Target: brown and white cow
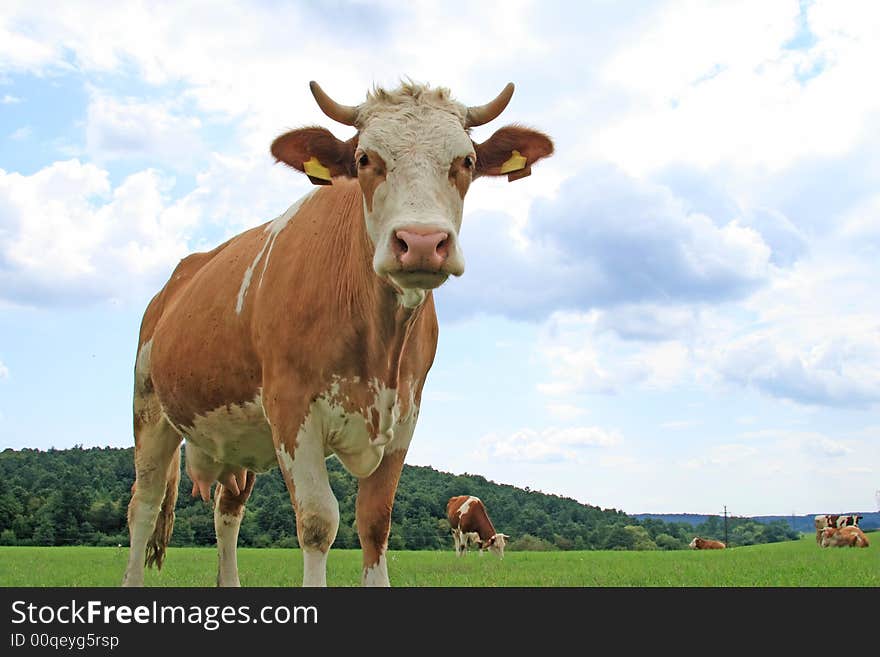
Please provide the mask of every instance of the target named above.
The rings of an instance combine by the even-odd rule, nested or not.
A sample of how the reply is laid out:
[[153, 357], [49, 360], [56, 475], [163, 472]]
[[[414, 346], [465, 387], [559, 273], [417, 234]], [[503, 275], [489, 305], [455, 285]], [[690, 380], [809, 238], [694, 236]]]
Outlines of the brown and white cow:
[[843, 515], [821, 514], [815, 516], [814, 521], [816, 532], [816, 543], [820, 544], [823, 529], [829, 527], [836, 528], [850, 526], [858, 526], [859, 522], [864, 516], [855, 514]]
[[447, 89], [407, 83], [392, 91], [374, 89], [359, 106], [341, 106], [312, 81], [311, 92], [326, 115], [358, 131], [344, 142], [322, 127], [301, 128], [279, 136], [271, 145], [271, 155], [322, 185], [272, 221], [248, 230], [212, 250], [185, 257], [147, 308], [141, 326], [136, 359], [133, 407], [136, 481], [128, 511], [130, 554], [123, 585], [143, 585], [145, 563], [161, 567], [172, 531], [182, 439], [186, 440], [186, 465], [195, 493], [208, 500], [216, 482], [214, 516], [219, 555], [218, 586], [239, 586], [235, 549], [244, 508], [257, 474], [279, 465], [296, 514], [297, 534], [304, 558], [304, 585], [326, 585], [326, 560], [339, 524], [338, 504], [329, 485], [324, 459], [334, 454], [359, 481], [355, 520], [363, 552], [362, 584], [389, 586], [385, 555], [395, 492], [419, 411], [423, 386], [435, 355], [438, 333], [432, 290], [465, 269], [458, 237], [467, 187], [477, 177], [507, 175], [510, 181], [529, 175], [531, 165], [552, 153], [554, 145], [545, 134], [519, 126], [503, 127], [482, 143], [471, 141], [470, 128], [492, 121], [505, 109], [514, 91], [511, 83], [487, 105], [469, 107], [453, 99]]
[[841, 527], [826, 527], [821, 532], [821, 547], [869, 547], [870, 544], [864, 532], [857, 526], [845, 526]]
[[502, 533], [497, 533], [481, 500], [474, 496], [463, 495], [451, 497], [447, 504], [447, 518], [451, 527], [457, 556], [461, 556], [466, 553], [468, 544], [473, 543], [478, 546], [481, 556], [484, 549], [488, 549], [503, 559], [504, 550], [508, 536]]
[[690, 548], [702, 550], [703, 549], [725, 549], [726, 547], [725, 543], [715, 540], [709, 539], [705, 539], [698, 537], [694, 537], [694, 538], [689, 545]]

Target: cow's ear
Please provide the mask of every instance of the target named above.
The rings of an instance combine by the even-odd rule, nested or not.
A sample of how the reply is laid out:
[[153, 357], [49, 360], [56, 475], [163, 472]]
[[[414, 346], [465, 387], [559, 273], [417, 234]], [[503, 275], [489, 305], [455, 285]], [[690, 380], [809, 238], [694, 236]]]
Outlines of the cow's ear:
[[337, 176], [356, 177], [357, 173], [354, 163], [354, 153], [357, 146], [357, 135], [345, 142], [338, 139], [327, 129], [320, 127], [309, 127], [288, 132], [276, 138], [269, 149], [276, 160], [284, 163], [305, 173], [313, 184], [332, 184], [332, 178]]
[[498, 130], [486, 141], [480, 144], [474, 144], [476, 155], [475, 177], [507, 175], [510, 182], [531, 175], [531, 166], [536, 162], [552, 154], [555, 148], [552, 141], [546, 134], [521, 126], [511, 125]]

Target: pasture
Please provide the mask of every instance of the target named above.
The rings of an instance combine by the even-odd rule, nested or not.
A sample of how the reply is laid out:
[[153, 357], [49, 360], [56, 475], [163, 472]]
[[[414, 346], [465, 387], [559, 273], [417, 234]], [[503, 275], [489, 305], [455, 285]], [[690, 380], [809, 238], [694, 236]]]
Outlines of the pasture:
[[[873, 545], [866, 549], [818, 548], [813, 535], [806, 535], [798, 541], [732, 548], [725, 550], [628, 552], [624, 551], [506, 552], [504, 560], [472, 552], [458, 559], [451, 548], [444, 551], [389, 551], [389, 571], [393, 587], [880, 587], [880, 531], [867, 534]], [[119, 586], [128, 556], [128, 548], [68, 547], [0, 547], [0, 586], [36, 587], [57, 586]], [[302, 559], [299, 549], [239, 549], [239, 563], [242, 586], [299, 586], [302, 581]], [[214, 548], [170, 548], [167, 561], [161, 573], [148, 569], [145, 586], [210, 587], [216, 582], [217, 555]], [[360, 586], [361, 550], [333, 550], [328, 557], [328, 586]]]

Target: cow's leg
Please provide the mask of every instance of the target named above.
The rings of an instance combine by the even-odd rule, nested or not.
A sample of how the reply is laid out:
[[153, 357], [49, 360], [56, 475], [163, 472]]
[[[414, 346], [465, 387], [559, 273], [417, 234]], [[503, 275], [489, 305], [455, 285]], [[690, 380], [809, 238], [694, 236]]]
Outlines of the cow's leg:
[[326, 566], [329, 549], [335, 539], [339, 522], [338, 503], [330, 487], [326, 468], [322, 437], [313, 426], [311, 421], [307, 420], [297, 435], [295, 446], [291, 451], [286, 442], [276, 439], [278, 459], [296, 514], [297, 535], [303, 554], [303, 586], [320, 587], [326, 586]]
[[367, 586], [390, 586], [385, 555], [390, 531], [392, 507], [406, 453], [405, 448], [386, 452], [377, 468], [370, 476], [359, 480], [356, 508], [356, 522], [363, 554], [362, 585]]
[[456, 556], [460, 557], [461, 555], [460, 530], [454, 528], [452, 531], [454, 541], [454, 545], [456, 553]]
[[128, 510], [128, 522], [130, 537], [130, 550], [127, 568], [122, 582], [122, 586], [143, 586], [145, 562], [154, 563], [161, 568], [172, 530], [179, 477], [181, 437], [158, 412], [154, 416], [138, 415], [136, 401], [135, 426], [135, 465], [136, 477]]
[[221, 587], [240, 587], [237, 564], [237, 544], [240, 526], [244, 514], [245, 504], [252, 491], [256, 477], [254, 473], [242, 471], [238, 483], [240, 492], [236, 495], [232, 490], [222, 485], [218, 485], [215, 496], [214, 521], [219, 557], [217, 585]]

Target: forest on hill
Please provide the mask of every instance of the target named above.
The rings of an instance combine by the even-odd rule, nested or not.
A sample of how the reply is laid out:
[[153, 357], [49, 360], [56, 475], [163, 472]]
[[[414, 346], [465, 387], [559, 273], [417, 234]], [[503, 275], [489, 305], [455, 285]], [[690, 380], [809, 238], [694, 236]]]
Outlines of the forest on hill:
[[[454, 475], [428, 467], [405, 465], [393, 508], [390, 550], [423, 550], [452, 549], [451, 531], [445, 516], [446, 501], [453, 495], [469, 494], [482, 498], [497, 531], [510, 535], [509, 550], [665, 550], [686, 549], [694, 535], [724, 540], [724, 521], [715, 515], [698, 525], [650, 518], [640, 519], [620, 511], [584, 504], [570, 498], [493, 482], [474, 474]], [[134, 478], [133, 448], [77, 447], [63, 450], [7, 449], [0, 453], [0, 545], [127, 545], [126, 511]], [[239, 545], [252, 547], [297, 547], [295, 516], [279, 469], [259, 475], [241, 526]], [[189, 495], [193, 485], [182, 466], [172, 546], [215, 545], [211, 505]], [[334, 457], [326, 461], [331, 485], [339, 503], [340, 524], [334, 547], [359, 548], [355, 522], [356, 481]], [[783, 520], [763, 524], [748, 518], [729, 517], [727, 530], [730, 547], [798, 539], [799, 535]]]

